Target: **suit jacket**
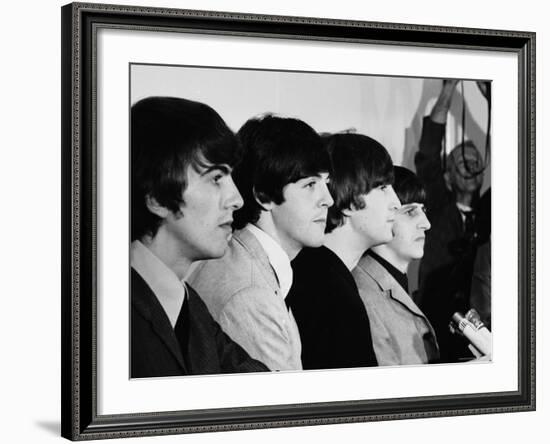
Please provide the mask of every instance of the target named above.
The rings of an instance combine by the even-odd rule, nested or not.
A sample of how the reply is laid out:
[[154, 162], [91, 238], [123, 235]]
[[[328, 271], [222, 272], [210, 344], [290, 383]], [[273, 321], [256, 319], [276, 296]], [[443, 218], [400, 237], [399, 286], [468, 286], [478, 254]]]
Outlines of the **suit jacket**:
[[325, 246], [318, 248], [304, 248], [292, 262], [294, 273], [293, 285], [287, 299], [296, 318], [302, 342], [302, 361], [304, 369], [321, 369], [344, 368], [376, 366], [377, 362], [373, 347], [368, 315], [362, 302], [352, 275], [340, 258]]
[[188, 296], [189, 312], [189, 342], [186, 352], [182, 351], [168, 317], [151, 289], [138, 273], [132, 268], [131, 273], [131, 302], [132, 306], [131, 323], [131, 378], [168, 376], [194, 374], [212, 374], [263, 371], [268, 370], [262, 363], [254, 360], [237, 344], [226, 335], [212, 318], [204, 303], [193, 289], [189, 288]]
[[438, 360], [439, 354], [435, 333], [430, 323], [403, 288], [385, 268], [371, 256], [365, 254], [361, 259], [352, 273], [369, 316], [374, 346], [379, 365], [397, 365], [430, 363]]
[[470, 303], [471, 307], [477, 310], [480, 315], [481, 319], [489, 330], [491, 327], [491, 242], [490, 240], [478, 248], [474, 266], [470, 299]]
[[266, 253], [258, 241], [250, 231], [243, 229], [235, 233], [224, 256], [219, 259], [203, 261], [191, 275], [189, 281], [201, 295], [212, 315], [226, 332], [236, 341], [254, 358], [264, 363], [272, 370], [301, 370], [302, 366], [300, 358], [301, 344], [298, 329], [292, 312], [287, 308], [274, 271], [271, 266]]

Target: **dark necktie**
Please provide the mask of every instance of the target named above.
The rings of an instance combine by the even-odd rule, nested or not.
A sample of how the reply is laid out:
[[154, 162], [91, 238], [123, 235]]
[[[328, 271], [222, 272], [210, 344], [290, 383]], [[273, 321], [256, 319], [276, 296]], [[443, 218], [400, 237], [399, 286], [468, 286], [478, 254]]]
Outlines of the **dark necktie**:
[[187, 351], [189, 338], [189, 308], [188, 295], [185, 296], [179, 315], [174, 328], [175, 334], [181, 347], [182, 353], [185, 357]]
[[465, 216], [464, 223], [464, 236], [467, 240], [472, 241], [475, 237], [475, 216], [473, 211], [464, 211], [461, 213]]

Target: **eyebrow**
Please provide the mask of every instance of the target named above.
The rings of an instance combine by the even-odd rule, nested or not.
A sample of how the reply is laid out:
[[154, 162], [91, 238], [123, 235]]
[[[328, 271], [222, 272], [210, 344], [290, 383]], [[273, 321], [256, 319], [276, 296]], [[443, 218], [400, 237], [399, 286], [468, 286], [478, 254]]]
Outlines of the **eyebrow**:
[[424, 208], [425, 206], [424, 204], [415, 202], [411, 202], [413, 203], [403, 204], [400, 209], [400, 210], [405, 211], [412, 208]]
[[327, 174], [327, 175], [326, 179], [330, 179], [330, 174], [325, 172], [320, 172], [322, 173], [313, 174], [305, 176], [302, 177], [296, 180], [296, 182], [302, 181], [309, 180], [313, 178], [318, 179], [323, 179], [323, 174]]
[[330, 179], [331, 176], [329, 172], [325, 171], [321, 171], [321, 172], [304, 177], [306, 178], [311, 177], [315, 177], [321, 179], [323, 178], [323, 175], [327, 175], [325, 176]]
[[232, 173], [232, 168], [225, 164], [213, 164], [215, 165], [211, 165], [204, 170], [200, 173], [201, 176], [205, 176], [213, 171], [219, 171], [223, 173], [228, 175]]

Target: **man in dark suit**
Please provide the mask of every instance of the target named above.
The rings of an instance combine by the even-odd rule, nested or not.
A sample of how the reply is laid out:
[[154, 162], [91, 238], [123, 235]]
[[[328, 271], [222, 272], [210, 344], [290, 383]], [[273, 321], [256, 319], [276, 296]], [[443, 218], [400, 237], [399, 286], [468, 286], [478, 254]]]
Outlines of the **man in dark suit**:
[[197, 374], [225, 373], [268, 370], [263, 364], [253, 359], [219, 327], [196, 292], [183, 281], [192, 263], [198, 260], [221, 257], [224, 253], [232, 234], [233, 211], [242, 206], [242, 199], [231, 178], [231, 170], [239, 155], [239, 144], [235, 136], [216, 112], [206, 105], [179, 98], [151, 97], [140, 101], [133, 106], [131, 112], [131, 246], [130, 250], [131, 280], [131, 378]]
[[328, 210], [326, 230], [323, 247], [303, 249], [292, 262], [295, 278], [287, 301], [295, 314], [302, 343], [302, 361], [304, 369], [327, 369], [377, 366], [377, 361], [373, 345], [368, 315], [351, 272], [368, 248], [392, 240], [392, 226], [396, 209], [401, 205], [392, 187], [393, 177], [393, 165], [388, 152], [379, 142], [365, 135], [344, 133], [328, 136], [325, 141], [332, 165], [329, 188], [335, 202]]

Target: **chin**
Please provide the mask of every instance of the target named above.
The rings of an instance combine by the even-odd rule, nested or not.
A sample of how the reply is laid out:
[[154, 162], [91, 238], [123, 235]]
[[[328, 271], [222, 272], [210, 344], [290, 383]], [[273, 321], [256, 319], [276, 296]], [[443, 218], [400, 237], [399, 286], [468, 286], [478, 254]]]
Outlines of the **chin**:
[[424, 253], [423, 248], [415, 251], [411, 251], [409, 257], [411, 261], [413, 260], [417, 260], [422, 259]]
[[313, 242], [308, 245], [304, 245], [311, 248], [318, 248], [324, 245], [324, 241], [322, 238], [321, 240]]
[[223, 246], [219, 245], [221, 246], [214, 247], [208, 250], [205, 254], [204, 260], [211, 259], [217, 259], [222, 257], [225, 253], [227, 249], [227, 243]]
[[392, 241], [394, 237], [392, 232], [385, 238], [380, 240], [379, 244], [378, 245], [386, 244]]
[[475, 192], [480, 189], [481, 185], [476, 183], [472, 183], [470, 184], [466, 184], [461, 190], [461, 192], [467, 192], [471, 193]]
[[323, 236], [312, 238], [309, 239], [302, 244], [306, 247], [315, 248], [322, 246], [324, 242], [324, 234]]

